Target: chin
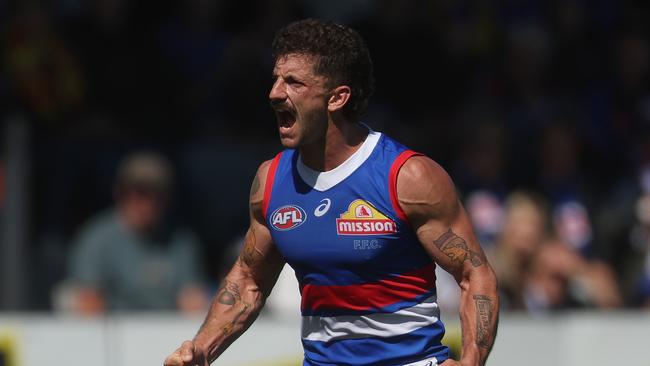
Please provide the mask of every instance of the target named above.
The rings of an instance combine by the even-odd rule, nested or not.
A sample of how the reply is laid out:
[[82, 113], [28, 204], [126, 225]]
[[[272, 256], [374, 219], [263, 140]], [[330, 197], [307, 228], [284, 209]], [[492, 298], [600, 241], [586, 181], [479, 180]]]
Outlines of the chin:
[[284, 148], [291, 149], [295, 149], [299, 147], [299, 143], [297, 140], [290, 138], [282, 138], [281, 136], [280, 140], [281, 144]]

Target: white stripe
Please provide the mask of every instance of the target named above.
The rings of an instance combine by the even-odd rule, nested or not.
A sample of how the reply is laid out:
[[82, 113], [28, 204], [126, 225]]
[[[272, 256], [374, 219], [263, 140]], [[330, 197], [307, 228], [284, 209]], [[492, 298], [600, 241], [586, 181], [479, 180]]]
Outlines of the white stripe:
[[339, 316], [330, 317], [310, 316], [302, 316], [302, 338], [311, 341], [329, 341], [333, 340], [375, 337], [383, 338], [397, 336], [409, 333], [423, 327], [434, 324], [439, 319], [439, 309], [435, 294], [415, 306], [399, 310], [393, 313], [378, 313], [363, 315]]
[[340, 165], [333, 169], [325, 172], [315, 171], [304, 164], [300, 155], [297, 164], [297, 171], [303, 181], [317, 191], [324, 191], [329, 189], [341, 182], [349, 176], [360, 166], [366, 161], [373, 151], [381, 136], [381, 133], [373, 131], [367, 126], [369, 132], [367, 138], [359, 149]]

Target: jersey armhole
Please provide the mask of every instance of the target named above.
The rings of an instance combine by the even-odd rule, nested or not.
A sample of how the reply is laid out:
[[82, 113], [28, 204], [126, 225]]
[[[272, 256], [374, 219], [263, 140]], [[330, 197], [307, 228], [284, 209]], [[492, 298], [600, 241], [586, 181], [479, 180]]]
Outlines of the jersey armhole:
[[397, 195], [397, 179], [399, 172], [401, 168], [408, 159], [414, 156], [422, 156], [423, 154], [410, 150], [406, 150], [400, 153], [391, 166], [389, 173], [389, 193], [393, 208], [397, 215], [403, 222], [408, 223], [408, 219], [405, 213], [400, 206], [399, 201]]
[[279, 162], [283, 152], [279, 152], [275, 157], [271, 163], [268, 170], [265, 185], [264, 195], [262, 205], [263, 215], [266, 220], [267, 212], [271, 197], [275, 175]]

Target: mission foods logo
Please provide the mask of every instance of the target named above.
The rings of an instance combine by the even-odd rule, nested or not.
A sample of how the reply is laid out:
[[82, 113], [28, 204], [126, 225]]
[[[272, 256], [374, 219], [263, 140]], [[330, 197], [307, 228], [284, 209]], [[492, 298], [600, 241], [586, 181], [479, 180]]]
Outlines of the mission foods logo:
[[376, 208], [366, 201], [358, 199], [352, 202], [349, 206], [347, 211], [342, 214], [336, 219], [338, 235], [379, 235], [397, 233], [397, 228], [396, 223], [377, 210]]
[[271, 224], [276, 230], [283, 231], [294, 229], [302, 224], [306, 221], [306, 214], [304, 210], [300, 207], [295, 205], [285, 205], [275, 210], [271, 215]]

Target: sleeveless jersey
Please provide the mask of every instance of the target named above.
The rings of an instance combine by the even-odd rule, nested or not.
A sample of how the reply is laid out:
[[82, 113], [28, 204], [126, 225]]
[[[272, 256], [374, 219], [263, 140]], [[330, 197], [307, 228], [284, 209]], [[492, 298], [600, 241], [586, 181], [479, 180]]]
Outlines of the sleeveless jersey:
[[304, 350], [304, 365], [362, 365], [385, 366], [410, 365], [434, 365], [447, 359], [449, 352], [441, 343], [444, 331], [436, 301], [434, 263], [419, 243], [396, 199], [396, 180], [399, 169], [408, 158], [416, 154], [394, 140], [378, 132], [370, 131], [364, 143], [351, 157], [338, 167], [328, 172], [315, 172], [303, 164], [297, 150], [287, 149], [276, 156], [269, 169], [263, 204], [263, 211], [274, 242], [286, 261], [295, 271], [301, 293], [302, 339]]

